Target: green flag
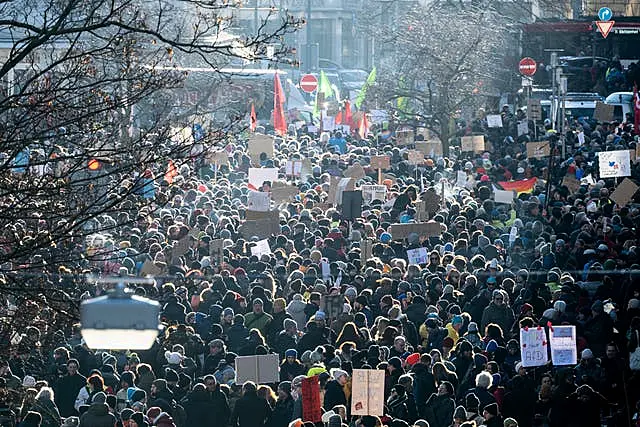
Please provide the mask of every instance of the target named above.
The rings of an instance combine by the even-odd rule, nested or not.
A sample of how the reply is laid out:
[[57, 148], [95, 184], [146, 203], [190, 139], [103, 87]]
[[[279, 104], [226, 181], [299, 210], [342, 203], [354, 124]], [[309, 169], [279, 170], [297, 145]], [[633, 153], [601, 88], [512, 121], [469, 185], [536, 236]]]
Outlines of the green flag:
[[[397, 98], [397, 109], [399, 110], [399, 114], [401, 118], [406, 118], [409, 114], [409, 99], [405, 96]], [[399, 89], [404, 91], [407, 90], [407, 86], [403, 76], [401, 76], [399, 80]]]
[[321, 70], [318, 88], [318, 92], [320, 92], [324, 93], [324, 95], [325, 99], [329, 98], [333, 96], [333, 92], [330, 81], [329, 80], [327, 76], [323, 70]]
[[359, 93], [356, 99], [355, 104], [359, 110], [365, 98], [366, 94], [368, 88], [375, 83], [377, 71], [375, 65], [371, 71], [365, 83]]

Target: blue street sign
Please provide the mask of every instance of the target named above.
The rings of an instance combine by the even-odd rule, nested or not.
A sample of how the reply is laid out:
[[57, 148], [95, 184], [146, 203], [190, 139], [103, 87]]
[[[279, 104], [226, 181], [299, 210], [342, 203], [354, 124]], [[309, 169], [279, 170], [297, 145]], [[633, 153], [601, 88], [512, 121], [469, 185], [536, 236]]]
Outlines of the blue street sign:
[[601, 21], [608, 21], [612, 18], [613, 14], [611, 9], [607, 7], [601, 7], [598, 12], [598, 16]]

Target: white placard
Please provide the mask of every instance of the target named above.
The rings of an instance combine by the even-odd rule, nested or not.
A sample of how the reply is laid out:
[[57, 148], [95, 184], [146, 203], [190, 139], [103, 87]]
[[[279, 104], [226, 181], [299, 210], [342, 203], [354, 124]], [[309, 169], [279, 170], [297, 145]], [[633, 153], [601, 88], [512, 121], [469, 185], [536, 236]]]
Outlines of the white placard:
[[331, 131], [335, 130], [335, 117], [323, 117], [322, 121], [322, 125], [323, 131]]
[[499, 128], [503, 127], [502, 121], [502, 117], [499, 115], [488, 115], [486, 116], [487, 122], [487, 124], [489, 128]]
[[630, 176], [630, 155], [629, 150], [619, 150], [617, 151], [613, 151], [599, 152], [598, 154], [600, 178], [610, 178]]
[[380, 416], [384, 414], [384, 394], [385, 370], [368, 370], [354, 369], [352, 375], [351, 414], [359, 416], [365, 415]]
[[413, 264], [417, 265], [422, 264], [426, 264], [428, 259], [428, 252], [426, 248], [422, 247], [417, 249], [407, 250], [407, 255], [409, 264]]
[[585, 136], [584, 132], [579, 132], [577, 136], [578, 140], [578, 145], [581, 146], [585, 144]]
[[270, 207], [270, 200], [269, 193], [250, 190], [247, 196], [247, 209], [252, 211], [265, 212], [269, 211]]
[[286, 164], [285, 169], [285, 173], [287, 176], [291, 176], [300, 177], [301, 175], [302, 168], [303, 162], [302, 160], [289, 160]]
[[575, 326], [552, 326], [549, 332], [550, 338], [551, 358], [554, 366], [569, 365], [573, 365], [577, 364], [577, 350], [576, 331]]
[[364, 185], [361, 187], [363, 200], [363, 205], [370, 205], [373, 200], [381, 200], [383, 203], [386, 199], [387, 186], [384, 185]]
[[249, 185], [257, 189], [261, 187], [265, 181], [273, 182], [277, 181], [278, 177], [278, 168], [248, 168], [248, 181]]
[[263, 239], [255, 243], [255, 246], [251, 247], [251, 254], [256, 256], [260, 259], [263, 254], [270, 254], [272, 253], [267, 239]]
[[462, 171], [457, 171], [456, 187], [464, 188], [467, 182], [467, 176], [466, 172]]
[[494, 190], [494, 199], [495, 203], [510, 204], [513, 202], [514, 197], [514, 193], [513, 191], [501, 190], [496, 190], [498, 189]]
[[529, 132], [528, 121], [524, 120], [520, 122], [519, 122], [517, 126], [517, 130], [518, 136], [527, 135]]
[[539, 327], [535, 328], [521, 329], [520, 332], [521, 360], [524, 367], [529, 367], [542, 366], [546, 364], [548, 360], [547, 341], [545, 328]]

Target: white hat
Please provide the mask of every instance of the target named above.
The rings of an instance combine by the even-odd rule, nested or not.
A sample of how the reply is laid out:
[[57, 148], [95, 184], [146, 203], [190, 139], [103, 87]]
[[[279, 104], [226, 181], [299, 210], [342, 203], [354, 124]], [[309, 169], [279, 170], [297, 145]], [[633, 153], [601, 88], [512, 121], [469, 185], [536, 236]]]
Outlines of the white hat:
[[36, 379], [32, 376], [26, 375], [28, 376], [25, 376], [22, 382], [23, 387], [27, 387], [27, 388], [31, 387], [35, 387], [36, 383]]
[[340, 369], [335, 369], [332, 371], [332, 375], [334, 379], [334, 380], [338, 380], [340, 377], [344, 376], [348, 378], [349, 374], [345, 371]]
[[165, 357], [168, 363], [171, 364], [177, 365], [181, 363], [183, 359], [180, 353], [176, 352], [166, 351], [165, 353]]
[[594, 356], [591, 350], [587, 348], [582, 351], [581, 356], [582, 359], [590, 359], [594, 357]]

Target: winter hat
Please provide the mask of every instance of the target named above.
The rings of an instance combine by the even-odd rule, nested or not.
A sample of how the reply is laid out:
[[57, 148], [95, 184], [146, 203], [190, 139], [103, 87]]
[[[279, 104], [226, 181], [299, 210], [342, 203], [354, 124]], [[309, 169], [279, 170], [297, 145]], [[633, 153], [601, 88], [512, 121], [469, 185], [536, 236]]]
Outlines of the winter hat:
[[155, 406], [148, 409], [146, 414], [147, 416], [150, 420], [154, 420], [162, 413], [162, 409], [159, 407]]
[[480, 402], [478, 398], [475, 393], [470, 393], [466, 395], [465, 400], [465, 408], [468, 410], [473, 410], [479, 408]]
[[28, 375], [26, 376], [25, 376], [22, 382], [23, 387], [27, 388], [34, 387], [35, 387], [36, 383], [36, 381], [34, 377]]
[[131, 398], [129, 400], [132, 402], [138, 402], [142, 401], [147, 398], [146, 397], [146, 393], [144, 390], [140, 389], [135, 389], [135, 390], [132, 394]]
[[131, 414], [130, 420], [134, 421], [138, 426], [149, 425], [145, 422], [144, 417], [144, 416], [141, 412], [137, 412], [132, 415]]
[[103, 392], [99, 392], [95, 394], [93, 398], [92, 403], [105, 403], [106, 401], [106, 394]]
[[412, 366], [419, 362], [420, 358], [421, 355], [418, 353], [413, 353], [406, 357], [406, 363], [411, 366]]
[[174, 369], [168, 368], [165, 371], [165, 378], [167, 381], [168, 382], [177, 382], [179, 381], [179, 377], [177, 373]]
[[283, 329], [285, 330], [291, 328], [297, 328], [297, 324], [295, 320], [287, 318], [283, 320]]
[[516, 374], [520, 371], [521, 368], [523, 368], [523, 366], [522, 362], [517, 362], [515, 366], [515, 370]]
[[560, 313], [564, 313], [566, 309], [566, 304], [564, 301], [560, 300], [559, 300], [555, 302], [553, 308]]
[[490, 245], [490, 239], [487, 237], [483, 235], [480, 235], [478, 238], [478, 246], [482, 249], [483, 249]]
[[468, 419], [467, 418], [467, 413], [465, 409], [462, 405], [459, 405], [455, 410], [453, 417], [454, 419], [457, 418], [464, 420]]
[[322, 311], [317, 311], [315, 314], [314, 319], [317, 320], [325, 320], [326, 318], [326, 314]]
[[334, 369], [332, 372], [333, 379], [337, 381], [340, 377], [344, 376], [348, 378], [349, 376], [347, 372], [343, 370], [339, 369]]
[[478, 332], [478, 326], [476, 322], [470, 322], [468, 326], [468, 332]]
[[488, 353], [492, 353], [496, 351], [498, 347], [498, 345], [496, 341], [491, 339], [487, 345], [486, 350]]
[[401, 359], [396, 356], [394, 356], [388, 360], [388, 365], [392, 366], [396, 369], [401, 369], [402, 363]]
[[172, 352], [167, 350], [164, 354], [166, 359], [169, 364], [178, 365], [182, 362], [182, 357], [180, 353], [176, 352]]
[[125, 408], [121, 411], [120, 416], [123, 421], [129, 420], [134, 413], [134, 411], [130, 408]]
[[228, 315], [234, 316], [235, 315], [234, 310], [230, 307], [226, 307], [222, 312], [222, 316], [225, 317]]
[[282, 381], [278, 386], [278, 388], [284, 391], [285, 393], [290, 394], [291, 392], [292, 385], [290, 381]]
[[592, 359], [594, 356], [591, 350], [587, 348], [581, 352], [581, 358], [584, 359]]
[[518, 427], [518, 422], [513, 418], [506, 418], [503, 422], [503, 426], [506, 427]]
[[293, 357], [297, 359], [298, 354], [297, 350], [293, 349], [289, 349], [285, 351], [285, 357]]
[[494, 416], [497, 416], [498, 414], [498, 408], [497, 403], [494, 402], [485, 406], [484, 409], [486, 411], [490, 414]]
[[454, 315], [451, 321], [451, 322], [453, 326], [464, 323], [463, 322], [463, 319], [461, 315]]
[[323, 424], [327, 424], [328, 423], [331, 416], [336, 415], [334, 411], [332, 410], [330, 410], [321, 415], [321, 420]]
[[340, 415], [338, 414], [334, 414], [329, 417], [328, 426], [329, 427], [341, 427], [342, 423], [342, 420]]

